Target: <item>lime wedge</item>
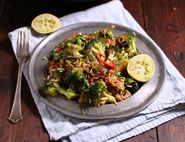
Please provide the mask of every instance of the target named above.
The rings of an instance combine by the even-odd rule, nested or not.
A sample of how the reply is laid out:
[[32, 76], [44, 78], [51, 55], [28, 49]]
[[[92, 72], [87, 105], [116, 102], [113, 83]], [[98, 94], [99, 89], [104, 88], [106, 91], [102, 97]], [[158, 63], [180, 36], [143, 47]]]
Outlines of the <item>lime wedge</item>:
[[145, 54], [139, 54], [141, 55], [137, 55], [132, 58], [131, 59], [128, 64], [127, 67], [127, 71], [130, 76], [136, 80], [142, 82], [146, 82], [151, 79], [155, 72], [155, 64], [153, 60], [149, 55]]
[[44, 14], [39, 15], [32, 20], [31, 26], [37, 33], [44, 34], [48, 34], [53, 32], [59, 29], [60, 27], [61, 29], [61, 23], [59, 19], [58, 17], [57, 19], [57, 17], [53, 15], [48, 13], [44, 13]]

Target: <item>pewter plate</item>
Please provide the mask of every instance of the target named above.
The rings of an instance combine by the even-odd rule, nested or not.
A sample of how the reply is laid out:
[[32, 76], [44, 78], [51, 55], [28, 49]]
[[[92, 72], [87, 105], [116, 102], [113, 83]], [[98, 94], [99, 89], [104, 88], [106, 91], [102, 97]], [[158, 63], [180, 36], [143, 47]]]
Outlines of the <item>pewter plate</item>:
[[71, 35], [71, 33], [78, 32], [87, 33], [91, 33], [97, 30], [99, 30], [105, 27], [113, 25], [112, 23], [96, 22], [89, 22], [87, 23], [80, 23], [72, 25], [65, 27], [54, 33], [45, 38], [39, 45], [34, 52], [31, 58], [29, 66], [29, 82], [34, 93], [37, 97], [47, 105], [66, 115], [78, 118], [85, 119], [100, 119], [119, 118], [123, 117], [125, 118], [134, 115], [142, 110], [152, 103], [159, 93], [163, 85], [165, 76], [165, 66], [160, 52], [156, 46], [152, 41], [141, 34], [132, 29], [119, 25], [114, 24], [115, 28], [113, 32], [117, 35], [122, 34], [126, 32], [135, 32], [137, 36], [137, 46], [142, 52], [150, 55], [154, 60], [156, 67], [155, 74], [151, 80], [143, 85], [134, 95], [123, 101], [115, 105], [113, 104], [108, 104], [103, 106], [99, 108], [95, 107], [89, 107], [84, 115], [83, 113], [82, 115], [80, 105], [76, 102], [71, 100], [67, 100], [64, 96], [60, 95], [53, 97], [43, 97], [44, 92], [43, 91], [45, 84], [43, 77], [46, 76], [46, 66], [47, 62], [42, 57], [49, 57], [51, 52], [55, 48], [57, 44]]

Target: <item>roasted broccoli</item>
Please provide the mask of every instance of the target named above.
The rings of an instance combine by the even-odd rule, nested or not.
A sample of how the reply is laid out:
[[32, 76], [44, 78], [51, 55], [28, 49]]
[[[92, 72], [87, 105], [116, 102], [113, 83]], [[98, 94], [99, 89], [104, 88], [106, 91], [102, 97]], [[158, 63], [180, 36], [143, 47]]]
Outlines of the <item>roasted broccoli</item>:
[[69, 43], [67, 44], [68, 48], [68, 52], [75, 58], [82, 58], [85, 56], [80, 53], [80, 51], [84, 49], [82, 48], [84, 47], [74, 44]]
[[84, 50], [83, 53], [88, 60], [89, 58], [89, 61], [94, 61], [96, 58], [96, 56], [94, 52], [89, 48], [89, 49]]
[[115, 98], [116, 97], [114, 97], [111, 95], [110, 95], [104, 91], [103, 91], [101, 95], [97, 100], [95, 104], [98, 108], [99, 107], [107, 103], [111, 103], [116, 104], [117, 102]]
[[136, 34], [134, 33], [129, 33], [128, 35], [128, 39], [130, 51], [132, 51], [135, 55], [138, 51], [138, 50], [136, 46]]
[[95, 105], [99, 107], [105, 104], [106, 103], [112, 103], [116, 104], [116, 99], [112, 96], [107, 93], [108, 91], [107, 92], [107, 87], [104, 81], [103, 80], [100, 80], [96, 81], [95, 85], [92, 86], [89, 91], [89, 97], [92, 102], [95, 102]]
[[77, 44], [75, 44], [68, 42], [69, 43], [65, 43], [61, 53], [62, 58], [65, 58], [63, 59], [68, 58], [82, 58], [85, 56], [80, 53], [80, 51], [81, 51], [85, 48]]
[[91, 44], [90, 50], [91, 48], [91, 52], [92, 50], [95, 54], [100, 53], [105, 56], [105, 52], [106, 44], [102, 43], [104, 42], [99, 41], [95, 41], [94, 41], [92, 46]]
[[89, 90], [89, 97], [91, 100], [95, 100], [99, 98], [101, 93], [102, 93], [102, 92], [107, 90], [107, 87], [104, 81], [102, 80], [97, 80], [99, 81], [95, 81], [97, 82], [92, 86], [91, 87]]
[[69, 78], [73, 84], [79, 85], [82, 86], [82, 90], [84, 91], [88, 91], [90, 84], [89, 86], [89, 81], [88, 80], [85, 76], [81, 69], [79, 68], [73, 68], [69, 73]]
[[58, 93], [58, 92], [55, 86], [52, 85], [54, 84], [49, 84], [51, 85], [47, 85], [46, 88], [45, 93], [50, 95], [53, 96], [57, 95]]
[[79, 96], [79, 95], [75, 93], [72, 89], [65, 89], [60, 86], [57, 82], [52, 82], [54, 83], [49, 84], [47, 87], [46, 93], [53, 96], [59, 94], [57, 93], [62, 94], [65, 96], [69, 99], [75, 98], [75, 97]]
[[73, 35], [73, 38], [69, 40], [70, 43], [78, 45], [82, 47], [84, 47], [86, 45], [87, 41], [84, 35], [80, 32], [79, 33], [75, 33], [71, 34]]

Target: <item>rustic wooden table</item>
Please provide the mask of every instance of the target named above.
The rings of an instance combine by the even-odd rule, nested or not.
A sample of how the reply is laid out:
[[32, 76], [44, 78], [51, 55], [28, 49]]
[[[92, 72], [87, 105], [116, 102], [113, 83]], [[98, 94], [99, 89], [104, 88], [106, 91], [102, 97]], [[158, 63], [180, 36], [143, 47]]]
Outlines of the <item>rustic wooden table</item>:
[[[39, 114], [35, 104], [31, 96], [28, 85], [23, 77], [22, 98], [22, 110], [24, 119], [20, 122], [16, 124], [12, 124], [7, 120], [13, 100], [17, 76], [18, 64], [13, 53], [7, 33], [18, 27], [25, 26], [29, 26], [32, 19], [37, 15], [41, 13], [48, 12], [55, 14], [59, 17], [73, 12], [89, 8], [90, 7], [105, 2], [103, 0], [87, 2], [83, 2], [65, 1], [55, 0], [55, 4], [52, 0], [34, 0], [30, 1], [16, 0], [1, 0], [0, 3], [0, 141], [5, 142], [44, 142], [49, 141], [48, 135], [43, 125]], [[185, 56], [184, 58], [185, 50], [185, 0], [123, 0], [124, 5], [139, 23], [161, 48], [180, 72], [185, 76]], [[123, 142], [185, 142], [185, 115], [168, 122], [149, 131], [124, 141]]]

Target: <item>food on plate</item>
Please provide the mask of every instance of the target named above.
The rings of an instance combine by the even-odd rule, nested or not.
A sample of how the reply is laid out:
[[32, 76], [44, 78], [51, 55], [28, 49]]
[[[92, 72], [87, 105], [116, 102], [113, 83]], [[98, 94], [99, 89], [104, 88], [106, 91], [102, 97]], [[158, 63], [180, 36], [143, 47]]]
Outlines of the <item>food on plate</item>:
[[[136, 45], [136, 37], [135, 33], [124, 33], [121, 35], [115, 35], [113, 32], [114, 26], [113, 26], [98, 30], [87, 34], [79, 32], [80, 33], [71, 33], [72, 36], [60, 42], [52, 52], [47, 65], [46, 88], [46, 94], [52, 96], [62, 94], [68, 99], [77, 101], [81, 104], [86, 104], [95, 106], [99, 107], [108, 104], [115, 104], [126, 99], [135, 93], [140, 88], [143, 83], [147, 81], [151, 78], [155, 71], [155, 66], [152, 58], [147, 55], [140, 52]], [[138, 73], [140, 66], [145, 68], [142, 73]], [[136, 72], [133, 72], [134, 68], [136, 68]]]
[[61, 21], [57, 17], [53, 15], [48, 13], [43, 13], [45, 14], [41, 14], [36, 17], [32, 20], [31, 26], [37, 33], [44, 34], [48, 34], [53, 32], [61, 28]]

